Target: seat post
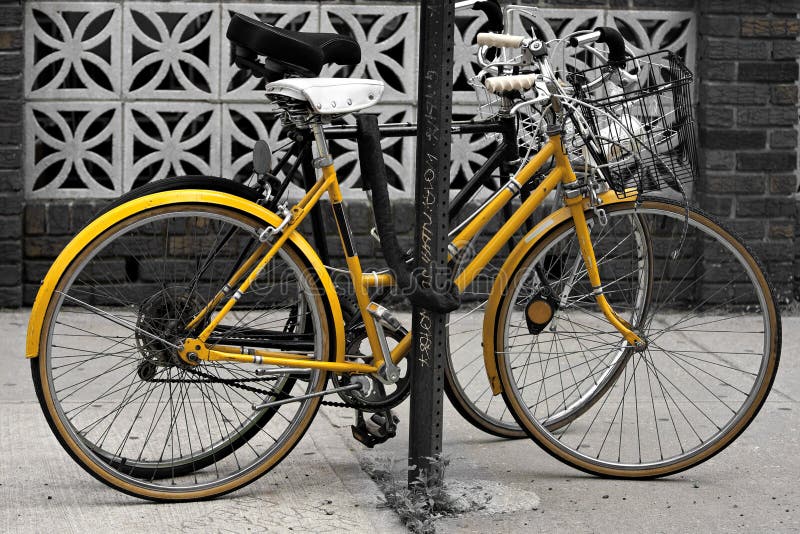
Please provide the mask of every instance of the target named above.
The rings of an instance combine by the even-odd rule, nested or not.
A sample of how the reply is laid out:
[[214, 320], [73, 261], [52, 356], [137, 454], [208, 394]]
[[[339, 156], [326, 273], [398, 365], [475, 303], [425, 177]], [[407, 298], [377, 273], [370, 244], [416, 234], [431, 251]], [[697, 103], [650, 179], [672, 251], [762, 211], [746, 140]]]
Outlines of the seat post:
[[315, 116], [310, 126], [314, 136], [318, 152], [318, 157], [314, 161], [314, 165], [316, 168], [320, 168], [333, 164], [333, 159], [329, 151], [327, 140], [325, 136], [321, 120], [319, 116]]

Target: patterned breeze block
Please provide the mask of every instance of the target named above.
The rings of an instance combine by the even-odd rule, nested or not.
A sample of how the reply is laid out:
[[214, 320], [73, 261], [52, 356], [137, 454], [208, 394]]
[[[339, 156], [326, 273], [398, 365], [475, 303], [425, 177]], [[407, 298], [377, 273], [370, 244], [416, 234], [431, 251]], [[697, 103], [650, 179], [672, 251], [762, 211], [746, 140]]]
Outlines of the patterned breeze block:
[[[369, 3], [333, 6], [325, 2], [280, 3], [124, 2], [25, 2], [25, 16], [25, 194], [27, 198], [113, 198], [135, 186], [172, 175], [196, 173], [227, 176], [250, 175], [250, 151], [255, 140], [266, 137], [279, 156], [288, 142], [280, 136], [280, 121], [263, 97], [263, 82], [244, 76], [231, 62], [231, 47], [224, 34], [232, 12], [240, 12], [292, 30], [333, 31], [354, 36], [363, 44], [363, 62], [355, 68], [327, 67], [322, 76], [368, 77], [383, 80], [387, 88], [381, 103], [376, 109], [382, 121], [414, 121], [416, 116], [418, 8], [415, 4]], [[696, 26], [693, 12], [663, 11], [609, 11], [539, 8], [536, 20], [526, 14], [516, 14], [511, 32], [531, 32], [549, 40], [579, 29], [608, 24], [621, 29], [637, 51], [668, 47], [684, 54], [689, 65], [694, 64]], [[476, 114], [476, 97], [468, 82], [480, 69], [473, 61], [475, 35], [483, 28], [485, 17], [468, 12], [458, 17], [455, 35], [454, 104], [458, 118], [470, 118]], [[394, 197], [413, 197], [414, 138], [383, 139]], [[452, 175], [457, 184], [479, 166], [492, 140], [474, 136], [454, 139]], [[346, 195], [359, 196], [360, 170], [350, 141], [331, 143]]]

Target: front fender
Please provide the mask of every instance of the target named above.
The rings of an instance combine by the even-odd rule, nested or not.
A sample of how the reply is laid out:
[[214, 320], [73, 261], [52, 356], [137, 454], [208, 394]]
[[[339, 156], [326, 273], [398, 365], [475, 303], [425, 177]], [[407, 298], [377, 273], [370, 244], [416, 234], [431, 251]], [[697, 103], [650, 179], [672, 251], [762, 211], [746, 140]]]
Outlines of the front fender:
[[[278, 215], [245, 198], [217, 191], [194, 189], [170, 190], [135, 198], [104, 213], [84, 227], [69, 243], [56, 259], [42, 282], [33, 306], [27, 330], [26, 351], [26, 358], [34, 358], [39, 355], [40, 349], [41, 331], [48, 305], [52, 298], [55, 287], [76, 256], [99, 235], [115, 223], [140, 211], [173, 204], [192, 202], [230, 207], [252, 215], [263, 220], [267, 225], [278, 226], [282, 220]], [[329, 326], [332, 336], [331, 350], [336, 361], [344, 361], [344, 322], [340, 305], [333, 283], [321, 260], [308, 242], [298, 232], [293, 232], [289, 239], [308, 259], [325, 292], [325, 297], [330, 304], [331, 317]]]
[[[498, 276], [493, 284], [486, 307], [483, 324], [483, 351], [485, 366], [493, 395], [501, 393], [501, 385], [498, 374], [495, 355], [495, 327], [499, 305], [511, 276]], [[551, 229], [556, 228], [571, 218], [570, 208], [565, 206], [557, 210], [546, 217], [531, 229], [515, 247], [501, 267], [500, 272], [509, 275], [514, 272], [527, 255]], [[620, 199], [613, 190], [599, 195], [602, 205], [610, 205], [635, 200], [635, 198]], [[587, 198], [584, 202], [584, 211], [590, 211], [591, 207]]]

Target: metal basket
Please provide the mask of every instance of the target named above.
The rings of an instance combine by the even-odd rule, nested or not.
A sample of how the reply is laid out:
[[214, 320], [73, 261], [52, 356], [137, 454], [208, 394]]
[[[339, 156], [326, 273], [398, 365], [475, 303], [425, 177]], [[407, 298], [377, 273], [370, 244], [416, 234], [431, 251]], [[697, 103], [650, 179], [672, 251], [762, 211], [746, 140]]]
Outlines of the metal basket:
[[697, 175], [697, 151], [695, 139], [695, 126], [690, 90], [692, 75], [681, 59], [670, 51], [659, 51], [628, 60], [627, 67], [638, 66], [631, 79], [624, 80], [607, 66], [583, 70], [569, 75], [568, 80], [574, 88], [580, 111], [599, 146], [591, 155], [612, 189], [622, 198], [645, 192], [671, 188], [683, 192], [683, 184], [692, 182]]
[[483, 71], [469, 80], [469, 85], [472, 86], [475, 92], [477, 105], [477, 118], [484, 120], [489, 120], [495, 118], [499, 112], [500, 97], [488, 91], [484, 84], [485, 73]]

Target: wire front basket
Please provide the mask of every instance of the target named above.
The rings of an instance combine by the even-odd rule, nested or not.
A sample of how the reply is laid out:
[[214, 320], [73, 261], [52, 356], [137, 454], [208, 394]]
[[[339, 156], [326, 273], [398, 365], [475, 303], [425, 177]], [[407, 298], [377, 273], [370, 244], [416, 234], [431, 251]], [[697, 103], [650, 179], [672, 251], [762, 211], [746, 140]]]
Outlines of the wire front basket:
[[469, 80], [469, 84], [474, 88], [477, 105], [477, 118], [481, 120], [490, 120], [494, 118], [498, 115], [500, 108], [500, 97], [494, 93], [490, 93], [486, 88], [484, 84], [484, 80], [485, 72], [480, 73]]
[[692, 74], [678, 56], [668, 51], [659, 51], [628, 60], [629, 77], [622, 75], [607, 66], [583, 70], [569, 75], [568, 80], [574, 88], [577, 106], [595, 141], [586, 143], [593, 159], [613, 190], [622, 198], [646, 192], [670, 188], [683, 192], [683, 184], [694, 180], [698, 170], [693, 109], [690, 93]]

